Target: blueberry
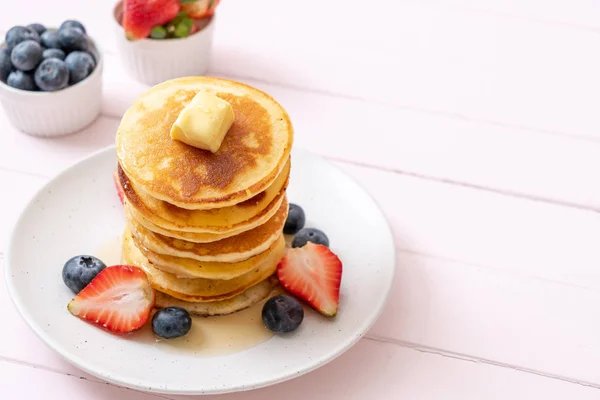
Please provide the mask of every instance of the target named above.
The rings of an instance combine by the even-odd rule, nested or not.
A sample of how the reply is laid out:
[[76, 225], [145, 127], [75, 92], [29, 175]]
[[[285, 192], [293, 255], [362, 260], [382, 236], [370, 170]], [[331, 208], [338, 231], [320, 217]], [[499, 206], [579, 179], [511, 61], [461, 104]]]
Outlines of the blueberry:
[[313, 228], [304, 228], [297, 233], [294, 237], [292, 241], [292, 248], [302, 247], [309, 241], [316, 244], [321, 244], [329, 247], [329, 240], [325, 233], [320, 230]]
[[69, 80], [69, 71], [65, 62], [57, 58], [47, 58], [38, 67], [35, 72], [35, 82], [40, 89], [44, 91], [53, 91], [60, 90], [68, 86]]
[[90, 283], [106, 266], [103, 262], [95, 257], [87, 255], [79, 255], [68, 260], [65, 264], [62, 271], [62, 278], [67, 287], [76, 294], [78, 293]]
[[60, 43], [60, 47], [67, 53], [74, 51], [88, 51], [88, 39], [85, 33], [81, 29], [73, 27], [66, 27], [58, 31]]
[[38, 33], [34, 30], [30, 28], [22, 26], [14, 26], [6, 33], [5, 40], [7, 48], [11, 50], [18, 44], [24, 41], [29, 40], [33, 40], [39, 43], [40, 41], [40, 37]]
[[298, 301], [293, 297], [285, 295], [279, 295], [269, 299], [264, 305], [262, 311], [262, 316], [263, 322], [266, 328], [274, 332], [285, 333], [293, 331], [302, 323], [304, 316], [304, 310]]
[[290, 203], [289, 208], [288, 214], [283, 230], [284, 234], [294, 234], [304, 227], [305, 223], [305, 214], [302, 208], [296, 204]]
[[65, 54], [62, 50], [54, 48], [51, 48], [43, 50], [42, 58], [45, 59], [52, 58], [56, 58], [61, 60], [65, 60], [66, 55]]
[[73, 84], [77, 83], [83, 80], [89, 76], [92, 72], [94, 70], [95, 64], [94, 58], [87, 52], [76, 51], [71, 53], [66, 57], [65, 62], [66, 63], [70, 73], [70, 83]]
[[29, 28], [37, 32], [39, 36], [40, 35], [42, 34], [46, 31], [46, 27], [43, 25], [39, 23], [33, 23], [26, 26]]
[[37, 90], [34, 79], [33, 74], [25, 72], [18, 70], [16, 70], [11, 72], [8, 76], [7, 80], [7, 84], [12, 87], [23, 90], [33, 91]]
[[159, 310], [155, 313], [152, 319], [152, 329], [157, 336], [167, 339], [177, 338], [186, 335], [191, 328], [192, 320], [188, 312], [184, 308], [178, 307], [168, 307]]
[[83, 24], [82, 25], [79, 21], [73, 20], [66, 20], [60, 25], [59, 30], [61, 30], [64, 28], [76, 28], [80, 29], [83, 33], [86, 33], [86, 30]]
[[11, 60], [14, 67], [25, 72], [35, 69], [41, 60], [43, 51], [41, 46], [39, 43], [32, 40], [27, 40], [16, 45], [12, 51], [11, 56]]
[[45, 31], [41, 36], [41, 43], [47, 48], [57, 48], [57, 49], [61, 48], [60, 40], [59, 35], [57, 31]]
[[0, 49], [0, 79], [2, 82], [6, 82], [8, 76], [12, 69], [12, 64], [10, 58], [10, 50], [9, 50], [5, 48], [4, 49]]

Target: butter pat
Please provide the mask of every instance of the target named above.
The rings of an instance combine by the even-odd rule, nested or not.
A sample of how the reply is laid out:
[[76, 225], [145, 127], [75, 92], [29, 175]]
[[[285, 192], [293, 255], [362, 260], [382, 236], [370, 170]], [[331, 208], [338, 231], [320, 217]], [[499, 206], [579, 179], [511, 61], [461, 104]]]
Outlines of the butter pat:
[[230, 103], [212, 94], [200, 91], [180, 113], [177, 119], [171, 128], [170, 134], [171, 138], [201, 149], [208, 150], [214, 153], [217, 152], [224, 138], [234, 121], [234, 113]]

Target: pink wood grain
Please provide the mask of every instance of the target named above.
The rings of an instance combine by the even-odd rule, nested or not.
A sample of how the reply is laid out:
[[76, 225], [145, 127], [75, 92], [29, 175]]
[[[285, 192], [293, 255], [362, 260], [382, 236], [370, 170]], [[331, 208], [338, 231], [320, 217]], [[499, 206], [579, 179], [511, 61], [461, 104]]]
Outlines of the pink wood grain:
[[46, 139], [41, 139], [25, 135], [12, 127], [0, 109], [0, 161], [0, 167], [14, 171], [19, 171], [45, 177], [51, 177], [76, 161], [106, 146], [114, 144], [114, 140], [119, 120], [100, 116], [93, 124], [76, 134], [60, 138]]
[[563, 2], [550, 2], [543, 0], [509, 0], [505, 1], [487, 0], [425, 0], [420, 2], [446, 7], [463, 9], [476, 13], [488, 13], [509, 18], [525, 19], [534, 23], [568, 27], [574, 29], [586, 30], [600, 27], [600, 22], [594, 16], [600, 12], [600, 4], [593, 0], [570, 0], [567, 8]]
[[0, 393], [4, 395], [49, 400], [62, 400], [66, 398], [75, 398], [85, 400], [111, 400], [115, 399], [148, 400], [163, 398], [183, 399], [242, 400], [258, 400], [282, 398], [293, 400], [303, 400], [307, 398], [316, 400], [345, 399], [353, 400], [378, 398], [385, 399], [410, 398], [427, 400], [443, 399], [480, 400], [498, 400], [510, 398], [575, 398], [579, 400], [597, 399], [597, 390], [580, 385], [576, 385], [546, 377], [520, 372], [513, 369], [469, 362], [428, 352], [393, 346], [375, 341], [363, 340], [352, 349], [338, 359], [317, 371], [291, 381], [267, 388], [252, 391], [216, 396], [170, 396], [143, 394], [98, 382], [91, 378], [80, 379], [76, 376], [66, 376], [38, 368], [0, 361]]
[[600, 235], [600, 215], [595, 212], [518, 198], [450, 184], [429, 181], [409, 176], [337, 163], [368, 190], [382, 207], [393, 227], [397, 248], [411, 252], [496, 269], [500, 272], [517, 275], [524, 279], [542, 279], [594, 290], [600, 289], [600, 250], [596, 240]]
[[[587, 49], [598, 47], [600, 39], [595, 32], [501, 16], [490, 13], [478, 13], [412, 1], [379, 1], [371, 3], [367, 14], [359, 2], [321, 2], [317, 13], [310, 7], [288, 8], [285, 3], [274, 0], [259, 3], [266, 12], [259, 22], [245, 17], [258, 9], [255, 3], [241, 0], [224, 3], [229, 25], [222, 24], [217, 38], [213, 63], [216, 72], [258, 79], [381, 102], [393, 105], [460, 115], [470, 118], [545, 131], [598, 137], [600, 119], [594, 111], [600, 104], [594, 94], [600, 90], [600, 78], [593, 72], [600, 67], [600, 55]], [[305, 21], [310, 21], [311, 30], [303, 29]], [[575, 108], [572, 102], [574, 98], [580, 100]]]
[[0, 361], [0, 393], [3, 399], [23, 399], [56, 400], [72, 399], [85, 400], [119, 400], [123, 399], [132, 400], [152, 400], [163, 399], [165, 397], [147, 394], [113, 386], [102, 382], [96, 382], [74, 376], [69, 376], [39, 368], [30, 367], [25, 365]]

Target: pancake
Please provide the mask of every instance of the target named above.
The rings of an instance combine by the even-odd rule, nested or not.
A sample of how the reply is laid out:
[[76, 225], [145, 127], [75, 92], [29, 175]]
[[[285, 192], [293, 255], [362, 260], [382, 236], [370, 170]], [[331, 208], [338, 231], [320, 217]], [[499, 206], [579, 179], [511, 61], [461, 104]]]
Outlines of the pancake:
[[164, 201], [154, 198], [136, 187], [128, 178], [121, 167], [118, 168], [118, 177], [126, 197], [131, 206], [140, 214], [154, 225], [170, 230], [199, 233], [225, 233], [232, 232], [237, 233], [254, 228], [267, 220], [267, 215], [272, 214], [275, 200], [281, 197], [287, 186], [290, 168], [289, 159], [283, 170], [272, 185], [264, 191], [241, 203], [231, 206], [218, 209], [204, 210], [189, 210], [178, 207]]
[[[127, 203], [126, 198], [124, 206], [126, 213], [128, 213], [139, 223], [147, 229], [165, 236], [197, 243], [208, 243], [220, 240], [237, 235], [245, 231], [244, 229], [232, 231], [224, 233], [199, 233], [178, 231], [165, 229], [153, 224], [152, 222], [148, 220]], [[264, 216], [265, 219], [270, 219], [280, 208], [274, 207], [269, 213]]]
[[171, 274], [158, 270], [144, 257], [133, 241], [129, 231], [126, 227], [123, 237], [123, 263], [143, 268], [152, 286], [156, 290], [167, 294], [178, 299], [190, 302], [207, 302], [226, 299], [234, 297], [248, 288], [257, 284], [275, 273], [277, 266], [285, 251], [285, 242], [281, 234], [277, 244], [269, 254], [265, 261], [253, 270], [239, 277], [229, 280], [189, 279], [181, 279]]
[[[244, 233], [250, 238], [250, 232], [254, 236], [262, 236], [261, 232], [282, 229], [287, 215], [287, 208], [282, 208], [282, 205], [285, 200], [285, 196], [281, 198], [279, 203], [274, 204], [270, 211], [264, 216], [265, 220], [258, 226], [251, 230], [245, 230], [229, 232], [221, 234], [184, 232], [164, 229], [153, 224], [147, 220], [125, 201], [124, 207], [126, 219], [133, 219], [145, 228], [151, 231], [168, 237], [196, 243], [208, 243], [221, 240]], [[270, 225], [276, 224], [280, 224], [280, 228], [275, 228]]]
[[[187, 77], [170, 80], [153, 87], [138, 97], [123, 116], [116, 137], [117, 158], [125, 173], [134, 184], [156, 198], [186, 209], [209, 209], [227, 207], [247, 200], [268, 188], [282, 171], [289, 157], [293, 140], [293, 128], [287, 113], [274, 99], [261, 91], [240, 83], [212, 77]], [[196, 148], [171, 138], [170, 129], [181, 111], [201, 89], [211, 93], [231, 103], [235, 116], [235, 120], [216, 153]]]
[[181, 300], [161, 292], [156, 292], [156, 297], [155, 308], [164, 308], [174, 306], [186, 309], [190, 314], [200, 316], [217, 316], [230, 314], [252, 306], [269, 296], [277, 289], [278, 281], [275, 275], [247, 289], [236, 296], [229, 299], [211, 302], [198, 302], [192, 303]]
[[127, 223], [136, 242], [143, 247], [158, 254], [191, 259], [199, 261], [222, 262], [232, 263], [246, 260], [267, 250], [282, 234], [283, 226], [287, 217], [288, 207], [287, 199], [284, 194], [282, 203], [276, 215], [265, 224], [250, 231], [215, 242], [205, 243], [195, 243], [169, 237], [155, 233], [145, 228], [134, 218], [126, 218]]
[[233, 263], [213, 262], [198, 261], [193, 259], [176, 257], [158, 254], [147, 249], [136, 242], [135, 238], [132, 238], [138, 249], [148, 260], [154, 267], [160, 270], [174, 275], [179, 278], [195, 279], [200, 278], [222, 280], [229, 280], [240, 276], [256, 268], [266, 260], [271, 252], [279, 245], [278, 241], [272, 244], [270, 248], [266, 251], [243, 261]]

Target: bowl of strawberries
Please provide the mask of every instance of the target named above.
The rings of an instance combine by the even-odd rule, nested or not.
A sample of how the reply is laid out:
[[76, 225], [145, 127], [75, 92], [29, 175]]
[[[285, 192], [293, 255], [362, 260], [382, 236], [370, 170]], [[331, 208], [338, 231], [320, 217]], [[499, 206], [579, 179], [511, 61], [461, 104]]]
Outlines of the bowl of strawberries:
[[215, 10], [220, 0], [123, 0], [118, 2], [114, 9], [115, 33], [118, 53], [127, 73], [135, 79], [149, 85], [154, 85], [170, 79], [187, 76], [203, 75], [207, 72], [214, 28]]

